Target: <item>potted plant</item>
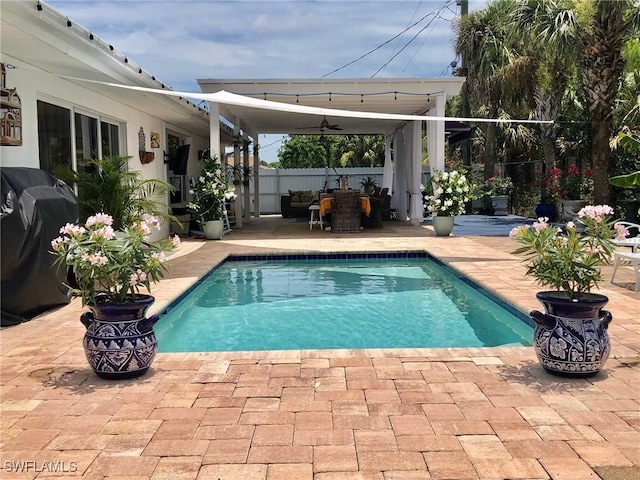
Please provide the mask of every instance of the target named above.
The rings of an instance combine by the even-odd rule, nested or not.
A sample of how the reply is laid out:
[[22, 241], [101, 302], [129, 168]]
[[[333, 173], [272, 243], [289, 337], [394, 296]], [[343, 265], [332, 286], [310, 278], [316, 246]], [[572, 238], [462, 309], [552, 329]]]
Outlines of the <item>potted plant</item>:
[[157, 217], [149, 216], [126, 227], [118, 234], [113, 229], [114, 222], [110, 215], [99, 213], [89, 217], [84, 225], [67, 224], [60, 229], [61, 236], [51, 241], [53, 252], [57, 257], [56, 264], [74, 268], [76, 287], [72, 287], [72, 293], [81, 296], [83, 305], [87, 305], [91, 311], [82, 314], [81, 320], [86, 328], [83, 344], [87, 359], [97, 375], [103, 378], [114, 379], [129, 378], [142, 375], [147, 371], [157, 351], [157, 341], [152, 327], [159, 320], [157, 315], [145, 317], [147, 310], [155, 300], [150, 294], [140, 293], [141, 287], [149, 291], [151, 283], [159, 281], [167, 270], [166, 255], [178, 246], [180, 241], [177, 236], [151, 244], [147, 239], [153, 229], [161, 229]]
[[552, 222], [556, 221], [556, 207], [554, 193], [558, 188], [555, 182], [557, 182], [557, 177], [549, 175], [544, 180], [541, 185], [539, 202], [535, 208], [535, 213], [538, 218], [547, 218]]
[[362, 179], [361, 182], [361, 186], [362, 186], [365, 193], [369, 194], [373, 193], [373, 192], [377, 186], [377, 184], [374, 178], [370, 176], [366, 176], [368, 177]]
[[438, 236], [448, 236], [451, 232], [453, 228], [455, 216], [463, 214], [466, 208], [465, 204], [470, 201], [474, 196], [475, 185], [471, 184], [463, 172], [456, 170], [449, 172], [442, 172], [434, 169], [431, 180], [433, 188], [433, 193], [424, 197], [427, 201], [424, 207], [432, 213], [434, 230]]
[[494, 215], [501, 216], [507, 215], [510, 196], [514, 189], [514, 185], [511, 178], [507, 176], [495, 176], [489, 178], [485, 184], [488, 196], [490, 196]]
[[557, 189], [555, 193], [557, 198], [562, 202], [563, 216], [564, 220], [569, 221], [575, 221], [577, 217], [577, 212], [587, 204], [586, 196], [589, 194], [592, 186], [591, 177], [592, 172], [588, 168], [583, 175], [578, 165], [572, 164], [568, 166], [566, 171], [556, 167], [551, 170], [550, 175], [555, 178], [552, 183]]
[[84, 222], [87, 218], [100, 212], [109, 214], [113, 220], [113, 229], [118, 230], [125, 226], [141, 219], [144, 214], [152, 215], [160, 218], [164, 221], [178, 221], [174, 217], [168, 214], [166, 204], [156, 199], [176, 190], [170, 184], [158, 179], [144, 179], [139, 171], [128, 171], [129, 156], [115, 156], [106, 156], [100, 159], [90, 159], [81, 163], [76, 171], [66, 167], [58, 166], [53, 173], [59, 178], [69, 185], [75, 184], [78, 189], [78, 200], [80, 216], [80, 221]]
[[210, 157], [204, 160], [204, 164], [202, 169], [192, 188], [189, 193], [193, 195], [192, 201], [188, 203], [188, 207], [195, 216], [205, 235], [209, 239], [218, 239], [222, 238], [224, 228], [223, 219], [226, 201], [235, 198], [234, 187], [227, 185], [225, 173], [222, 165], [218, 162], [216, 157]]
[[241, 164], [242, 174], [242, 182], [243, 186], [248, 187], [250, 184], [251, 179], [255, 176], [255, 170], [252, 165]]
[[537, 325], [534, 332], [534, 347], [541, 365], [551, 373], [562, 375], [587, 376], [600, 372], [609, 354], [610, 347], [607, 328], [612, 318], [611, 314], [603, 309], [608, 301], [607, 296], [591, 292], [602, 278], [600, 263], [610, 261], [615, 246], [612, 239], [625, 237], [627, 233], [624, 227], [614, 226], [613, 209], [606, 205], [590, 206], [583, 207], [579, 212], [577, 221], [582, 225], [582, 233], [572, 221], [568, 223], [564, 232], [548, 223], [548, 218], [540, 218], [531, 226], [522, 225], [513, 229], [509, 235], [523, 245], [512, 253], [526, 255], [523, 261], [527, 267], [526, 275], [534, 277], [537, 283], [552, 290], [538, 292], [536, 296], [545, 308], [545, 314], [534, 310], [529, 314]]

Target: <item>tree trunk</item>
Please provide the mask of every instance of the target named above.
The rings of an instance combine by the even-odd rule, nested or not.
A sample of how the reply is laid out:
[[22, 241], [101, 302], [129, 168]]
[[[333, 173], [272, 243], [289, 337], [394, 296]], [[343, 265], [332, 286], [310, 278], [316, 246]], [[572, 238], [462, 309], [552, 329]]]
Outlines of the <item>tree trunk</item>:
[[594, 122], [592, 125], [592, 174], [594, 203], [597, 205], [604, 204], [613, 205], [612, 191], [609, 184], [611, 157], [609, 142], [610, 130], [607, 124], [603, 122]]
[[555, 146], [555, 142], [553, 138], [543, 137], [542, 142], [543, 145], [544, 161], [545, 168], [544, 173], [548, 175], [551, 171], [551, 170], [555, 165], [556, 157]]

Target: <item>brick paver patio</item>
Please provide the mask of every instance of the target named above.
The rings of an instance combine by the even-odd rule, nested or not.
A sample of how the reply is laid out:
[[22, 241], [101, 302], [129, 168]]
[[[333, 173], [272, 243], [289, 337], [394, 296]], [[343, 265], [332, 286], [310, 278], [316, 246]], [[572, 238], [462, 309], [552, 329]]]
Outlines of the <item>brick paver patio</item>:
[[[80, 342], [85, 329], [78, 320], [82, 308], [78, 300], [21, 325], [0, 330], [1, 478], [24, 479], [81, 476], [95, 480], [118, 479], [324, 480], [523, 479], [640, 479], [640, 294], [633, 291], [631, 271], [627, 269], [613, 285], [603, 280], [600, 291], [610, 298], [612, 353], [604, 371], [590, 379], [567, 379], [550, 376], [540, 368], [530, 347], [423, 349], [280, 351], [158, 354], [150, 372], [139, 379], [119, 382], [100, 380], [89, 370]], [[410, 227], [397, 222], [385, 223], [386, 230], [349, 235], [279, 229], [284, 219], [263, 216], [219, 241], [186, 240], [172, 260], [170, 275], [151, 292], [157, 297], [153, 310], [160, 311], [229, 253], [256, 253], [426, 250], [525, 311], [539, 307], [534, 295], [538, 288], [523, 276], [524, 268], [510, 252], [516, 245], [506, 237], [435, 237], [430, 227]]]

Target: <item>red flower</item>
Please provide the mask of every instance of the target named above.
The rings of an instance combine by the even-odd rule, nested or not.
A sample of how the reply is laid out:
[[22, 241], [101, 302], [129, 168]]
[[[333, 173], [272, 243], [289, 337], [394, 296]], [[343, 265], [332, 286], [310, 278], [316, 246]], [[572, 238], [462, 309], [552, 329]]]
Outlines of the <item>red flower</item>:
[[576, 176], [580, 174], [580, 170], [577, 165], [573, 164], [568, 166], [567, 171], [568, 175], [572, 176]]
[[586, 169], [584, 173], [584, 174], [586, 178], [590, 178], [592, 175], [592, 170], [590, 169]]

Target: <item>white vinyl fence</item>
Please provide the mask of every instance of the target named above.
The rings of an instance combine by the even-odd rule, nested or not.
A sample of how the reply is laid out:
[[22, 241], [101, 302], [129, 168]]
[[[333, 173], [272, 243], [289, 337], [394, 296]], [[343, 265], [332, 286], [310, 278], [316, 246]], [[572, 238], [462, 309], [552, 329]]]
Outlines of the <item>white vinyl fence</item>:
[[[283, 169], [259, 168], [260, 210], [262, 214], [280, 213], [280, 196], [289, 194], [289, 190], [308, 190], [317, 191], [322, 190], [326, 183], [326, 188], [338, 188], [337, 180], [340, 176], [349, 175], [349, 188], [361, 188], [361, 182], [368, 177], [372, 177], [378, 186], [382, 186], [383, 172], [383, 167], [356, 167], [352, 168], [329, 168]], [[254, 184], [252, 180], [250, 188], [251, 198], [251, 212], [254, 213]], [[428, 178], [428, 166], [423, 172], [423, 184]]]

